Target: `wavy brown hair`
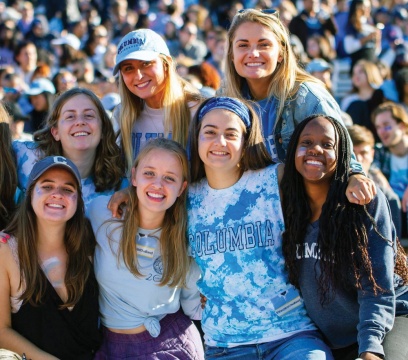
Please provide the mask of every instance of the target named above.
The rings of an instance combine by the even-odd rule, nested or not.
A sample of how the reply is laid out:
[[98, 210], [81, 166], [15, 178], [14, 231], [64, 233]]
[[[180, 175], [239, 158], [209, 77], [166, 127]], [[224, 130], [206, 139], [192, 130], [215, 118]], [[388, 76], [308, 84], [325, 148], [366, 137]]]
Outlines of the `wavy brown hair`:
[[96, 150], [96, 156], [92, 171], [96, 192], [101, 192], [113, 189], [118, 190], [120, 186], [125, 173], [123, 161], [120, 154], [120, 149], [116, 142], [113, 126], [99, 98], [90, 90], [76, 87], [61, 94], [56, 100], [46, 121], [44, 128], [34, 133], [34, 139], [37, 145], [38, 153], [41, 158], [47, 156], [58, 155], [65, 156], [69, 158], [69, 154], [64, 154], [62, 146], [60, 141], [56, 141], [52, 135], [51, 129], [58, 126], [58, 122], [61, 115], [61, 109], [68, 100], [80, 95], [85, 95], [92, 101], [96, 108], [102, 124], [102, 138]]
[[[20, 298], [24, 303], [28, 302], [34, 306], [42, 303], [45, 295], [48, 284], [47, 278], [41, 269], [37, 248], [38, 241], [40, 236], [37, 231], [37, 217], [32, 206], [32, 193], [37, 180], [30, 185], [23, 200], [10, 224], [6, 227], [5, 232], [12, 235], [17, 239], [20, 270], [20, 287], [24, 284], [23, 292]], [[78, 183], [76, 183], [76, 188], [78, 192], [77, 208], [75, 213], [72, 218], [67, 221], [65, 230], [64, 241], [65, 246], [68, 257], [67, 268], [64, 280], [68, 295], [67, 301], [63, 304], [62, 308], [66, 308], [74, 306], [80, 299], [84, 291], [85, 285], [90, 273], [92, 265], [88, 257], [92, 255], [92, 243], [94, 238], [88, 222], [85, 217], [82, 193]]]
[[[186, 235], [187, 221], [186, 199], [188, 191], [184, 190], [182, 194], [178, 197], [173, 205], [166, 211], [162, 227], [160, 239], [161, 252], [163, 264], [163, 274], [160, 285], [173, 287], [180, 286], [185, 286], [186, 280], [186, 276], [190, 267], [190, 259], [187, 252], [187, 239]], [[131, 273], [138, 277], [144, 276], [139, 270], [137, 264], [137, 253], [135, 240], [138, 230], [140, 221], [138, 211], [138, 204], [139, 204], [135, 187], [131, 185], [128, 189], [130, 197], [126, 212], [123, 220], [118, 220], [120, 226], [114, 228], [110, 233], [110, 240], [114, 231], [118, 231], [122, 228], [122, 236], [120, 242], [118, 255], [118, 260], [122, 257], [127, 267]], [[157, 149], [161, 149], [175, 156], [180, 162], [182, 169], [182, 181], [188, 181], [188, 163], [186, 153], [183, 147], [178, 143], [172, 140], [164, 138], [159, 138], [148, 141], [140, 152], [135, 161], [133, 167], [137, 168], [141, 160], [152, 151]]]
[[0, 103], [0, 152], [1, 156], [0, 165], [0, 229], [3, 229], [9, 222], [11, 217], [15, 210], [14, 196], [17, 188], [17, 172], [15, 159], [11, 144], [12, 137], [9, 125], [10, 121], [10, 117], [8, 113], [5, 109], [2, 103]]
[[[172, 135], [172, 139], [178, 142], [185, 147], [187, 143], [188, 129], [191, 117], [191, 113], [189, 105], [189, 101], [200, 101], [200, 94], [189, 84], [177, 74], [174, 61], [170, 58], [160, 54], [165, 70], [165, 84], [164, 97], [160, 105], [164, 110], [164, 126], [165, 138], [171, 131]], [[132, 130], [144, 107], [144, 100], [135, 95], [128, 89], [123, 80], [121, 72], [119, 72], [119, 91], [122, 101], [120, 108], [119, 122], [122, 146], [122, 150], [125, 156], [127, 166], [127, 170], [131, 170], [134, 160], [132, 141]]]

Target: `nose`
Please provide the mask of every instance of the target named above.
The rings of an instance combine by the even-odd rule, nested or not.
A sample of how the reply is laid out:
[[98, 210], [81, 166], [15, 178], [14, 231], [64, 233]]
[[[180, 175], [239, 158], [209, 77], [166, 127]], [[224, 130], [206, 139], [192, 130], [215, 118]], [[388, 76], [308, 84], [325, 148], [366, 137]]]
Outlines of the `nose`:
[[219, 145], [221, 146], [225, 146], [226, 144], [226, 140], [224, 135], [222, 134], [220, 134], [217, 138], [217, 143], [221, 144]]
[[143, 73], [141, 69], [139, 68], [137, 68], [135, 72], [135, 78], [139, 80], [143, 77]]
[[51, 196], [55, 198], [61, 198], [63, 195], [63, 191], [60, 187], [56, 187], [58, 188], [55, 188], [52, 192]]
[[321, 146], [316, 144], [316, 145], [311, 146], [308, 150], [308, 153], [313, 156], [317, 156], [317, 155], [322, 153], [323, 151]]
[[249, 56], [254, 57], [259, 57], [259, 50], [254, 47], [255, 48], [251, 48], [249, 54]]
[[356, 152], [356, 157], [358, 162], [362, 163], [363, 161], [364, 160], [362, 155], [357, 153]]
[[157, 179], [156, 177], [156, 181], [155, 179], [153, 186], [154, 184], [155, 188], [160, 189], [163, 187], [162, 181], [164, 180], [160, 177], [158, 177]]

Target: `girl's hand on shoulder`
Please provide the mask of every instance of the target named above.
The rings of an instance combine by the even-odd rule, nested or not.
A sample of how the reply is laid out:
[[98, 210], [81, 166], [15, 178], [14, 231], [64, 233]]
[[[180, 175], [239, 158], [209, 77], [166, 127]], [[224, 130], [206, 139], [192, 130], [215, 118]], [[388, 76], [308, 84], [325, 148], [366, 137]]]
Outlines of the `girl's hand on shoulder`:
[[121, 218], [123, 214], [123, 208], [128, 202], [130, 197], [127, 188], [125, 188], [114, 193], [111, 197], [108, 203], [108, 209], [112, 212], [112, 216], [116, 218]]
[[376, 194], [376, 189], [375, 185], [373, 181], [367, 177], [361, 174], [354, 174], [349, 177], [348, 184], [346, 191], [346, 195], [348, 200], [352, 203], [361, 205], [365, 205], [369, 203], [373, 199]]

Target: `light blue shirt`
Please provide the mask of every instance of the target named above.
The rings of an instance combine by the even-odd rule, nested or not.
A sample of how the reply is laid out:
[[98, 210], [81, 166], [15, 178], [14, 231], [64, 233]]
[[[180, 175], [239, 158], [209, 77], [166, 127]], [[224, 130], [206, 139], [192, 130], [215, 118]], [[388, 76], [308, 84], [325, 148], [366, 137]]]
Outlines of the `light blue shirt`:
[[231, 347], [245, 344], [262, 343], [283, 339], [301, 331], [314, 330], [315, 326], [307, 315], [303, 302], [298, 292], [288, 281], [282, 250], [282, 234], [284, 227], [276, 170], [276, 165], [257, 171], [246, 171], [238, 182], [229, 188], [217, 190], [211, 188], [206, 179], [190, 186], [188, 197], [188, 235], [191, 252], [202, 272], [202, 277], [197, 284], [202, 294], [208, 298], [203, 314], [202, 325], [206, 345], [210, 346]]

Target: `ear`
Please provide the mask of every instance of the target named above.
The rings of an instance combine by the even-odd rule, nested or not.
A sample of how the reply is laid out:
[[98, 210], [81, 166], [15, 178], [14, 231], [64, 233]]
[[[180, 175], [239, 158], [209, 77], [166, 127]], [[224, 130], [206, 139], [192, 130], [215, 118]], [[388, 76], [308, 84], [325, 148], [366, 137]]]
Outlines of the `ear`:
[[184, 181], [180, 189], [178, 196], [179, 197], [183, 192], [186, 188], [187, 186], [187, 181]]
[[137, 187], [136, 176], [136, 172], [137, 170], [134, 166], [131, 171], [132, 171], [131, 180], [132, 185], [135, 187]]
[[50, 130], [52, 135], [56, 141], [60, 141], [60, 138], [58, 132], [58, 128], [56, 127], [52, 127]]
[[281, 63], [283, 60], [283, 56], [281, 53], [278, 58], [278, 63]]

